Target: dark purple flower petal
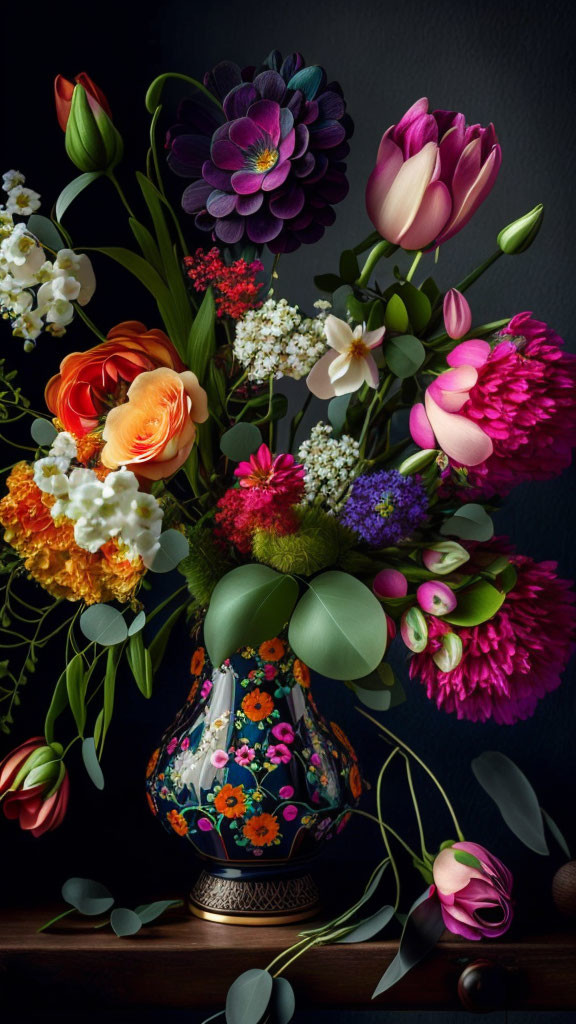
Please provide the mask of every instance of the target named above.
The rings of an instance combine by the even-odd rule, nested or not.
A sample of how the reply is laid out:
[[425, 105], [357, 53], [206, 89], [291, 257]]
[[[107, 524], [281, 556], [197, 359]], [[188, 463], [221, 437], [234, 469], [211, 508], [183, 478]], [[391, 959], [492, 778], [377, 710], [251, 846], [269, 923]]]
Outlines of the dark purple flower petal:
[[278, 72], [274, 70], [268, 70], [256, 76], [253, 83], [255, 88], [263, 99], [269, 99], [281, 104], [286, 94], [286, 84], [284, 80]]
[[277, 103], [270, 100], [260, 100], [250, 106], [248, 116], [264, 129], [272, 139], [274, 145], [278, 144], [280, 137], [280, 108]]
[[231, 184], [236, 193], [243, 195], [249, 195], [258, 191], [263, 186], [264, 174], [248, 170], [243, 170], [233, 173], [231, 180]]
[[336, 214], [331, 205], [315, 206], [314, 209], [314, 219], [325, 226], [330, 226], [335, 222]]
[[345, 104], [341, 95], [332, 91], [327, 91], [317, 97], [319, 115], [322, 120], [335, 120], [340, 121], [345, 113]]
[[299, 116], [299, 119], [302, 123], [309, 124], [313, 123], [318, 120], [318, 104], [313, 101], [307, 101], [304, 106]]
[[278, 236], [282, 229], [283, 223], [281, 219], [274, 217], [264, 206], [261, 210], [247, 220], [246, 224], [248, 237], [254, 242], [258, 244], [264, 244]]
[[301, 243], [306, 244], [314, 244], [322, 238], [325, 232], [324, 226], [316, 222], [313, 222], [305, 229], [295, 232], [296, 236]]
[[198, 135], [180, 135], [173, 139], [168, 161], [169, 166], [174, 173], [183, 177], [200, 177], [203, 163], [210, 157], [210, 140], [204, 136]]
[[217, 141], [228, 140], [229, 138], [230, 122], [226, 122], [219, 127], [214, 133], [211, 139], [211, 144], [213, 144]]
[[242, 194], [236, 196], [236, 210], [239, 215], [247, 217], [259, 210], [263, 203], [264, 199], [264, 195], [262, 191], [249, 195]]
[[345, 176], [335, 172], [328, 172], [320, 183], [318, 184], [316, 194], [328, 203], [340, 203], [346, 196], [349, 189], [349, 185]]
[[284, 183], [290, 172], [291, 166], [289, 161], [285, 161], [284, 163], [278, 164], [270, 171], [266, 174], [262, 182], [262, 189], [267, 192], [277, 188]]
[[238, 216], [234, 216], [225, 219], [217, 220], [214, 229], [215, 236], [228, 245], [236, 244], [243, 237], [244, 233], [245, 220]]
[[241, 83], [242, 79], [240, 69], [238, 65], [229, 61], [223, 61], [216, 65], [204, 78], [204, 84], [222, 101], [233, 88]]
[[185, 131], [205, 135], [210, 137], [222, 122], [223, 114], [218, 113], [215, 105], [206, 101], [209, 106], [204, 107], [202, 99], [183, 98], [178, 107], [178, 118], [185, 127]]
[[291, 157], [293, 153], [295, 142], [295, 132], [291, 131], [281, 142], [278, 151], [278, 161], [283, 162]]
[[204, 208], [205, 208], [208, 198], [212, 191], [211, 186], [206, 184], [201, 178], [199, 180], [189, 185], [184, 191], [181, 202], [183, 208], [187, 213], [192, 214]]
[[290, 221], [290, 226], [291, 230], [295, 231], [303, 229], [312, 223], [313, 217], [313, 212], [309, 207], [305, 207], [297, 217]]
[[295, 129], [295, 145], [292, 157], [293, 159], [297, 159], [305, 153], [309, 144], [309, 132], [307, 127], [302, 124], [298, 124]]
[[298, 185], [294, 183], [288, 191], [271, 199], [269, 205], [270, 211], [274, 216], [279, 217], [284, 220], [296, 217], [301, 211], [304, 205], [305, 198], [303, 189]]
[[316, 160], [313, 154], [308, 150], [297, 162], [293, 163], [293, 168], [296, 176], [300, 178], [307, 178], [315, 170], [316, 164]]
[[222, 218], [227, 217], [235, 211], [236, 207], [236, 195], [214, 189], [208, 198], [206, 205], [208, 212], [215, 218]]
[[283, 62], [279, 70], [281, 75], [285, 82], [287, 82], [304, 66], [305, 62], [302, 54], [296, 52], [287, 56]]
[[224, 113], [229, 121], [245, 116], [250, 106], [259, 99], [259, 93], [252, 83], [243, 83], [238, 85], [227, 95], [223, 105], [224, 109]]
[[243, 117], [234, 121], [230, 126], [230, 140], [239, 147], [244, 150], [256, 144], [263, 136], [263, 132], [259, 125], [249, 117]]
[[197, 228], [202, 231], [213, 231], [215, 223], [214, 219], [204, 210], [195, 216], [194, 222], [196, 227]]
[[211, 161], [207, 161], [202, 168], [202, 176], [206, 182], [214, 188], [224, 191], [230, 191], [231, 173], [216, 167]]
[[294, 129], [294, 118], [292, 112], [286, 107], [280, 109], [280, 124], [281, 138], [283, 139]]
[[213, 143], [211, 149], [211, 155], [213, 163], [222, 169], [234, 171], [239, 170], [244, 166], [244, 158], [241, 150], [230, 141], [223, 140]]
[[321, 122], [317, 125], [313, 125], [310, 129], [311, 145], [316, 149], [330, 149], [345, 140], [345, 133], [344, 129], [340, 123], [336, 121], [329, 121], [327, 122]]
[[315, 165], [313, 170], [307, 175], [306, 182], [308, 184], [316, 183], [324, 177], [329, 166], [329, 158], [322, 152], [315, 153]]
[[287, 107], [292, 113], [295, 119], [295, 120], [299, 120], [300, 114], [305, 102], [303, 94], [297, 90], [288, 102]]
[[285, 230], [276, 238], [270, 241], [267, 245], [271, 253], [276, 254], [287, 254], [296, 251], [300, 246], [300, 241], [291, 233]]
[[276, 49], [271, 51], [263, 62], [263, 68], [280, 72], [282, 64], [282, 55], [280, 51]]

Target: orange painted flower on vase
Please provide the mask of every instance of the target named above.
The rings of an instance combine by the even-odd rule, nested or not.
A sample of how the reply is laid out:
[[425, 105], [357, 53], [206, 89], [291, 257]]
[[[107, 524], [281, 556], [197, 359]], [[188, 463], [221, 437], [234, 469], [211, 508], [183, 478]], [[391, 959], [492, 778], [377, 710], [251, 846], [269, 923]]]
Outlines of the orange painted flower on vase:
[[271, 845], [277, 837], [280, 830], [278, 821], [275, 815], [267, 813], [263, 813], [251, 817], [244, 826], [242, 831], [245, 837], [250, 840], [253, 846], [258, 847]]
[[310, 686], [310, 672], [306, 664], [298, 659], [295, 659], [293, 665], [293, 671], [294, 677], [301, 687], [308, 689]]
[[160, 752], [160, 748], [157, 748], [153, 753], [150, 758], [147, 765], [146, 774], [146, 778], [149, 778], [155, 770], [158, 760]]
[[188, 833], [188, 825], [184, 816], [174, 809], [168, 813], [167, 818], [171, 826], [178, 835], [183, 836]]
[[248, 718], [252, 721], [257, 722], [262, 720], [268, 716], [274, 709], [274, 702], [272, 696], [256, 687], [252, 692], [248, 693], [242, 700], [242, 709]]
[[258, 652], [261, 658], [265, 661], [272, 662], [279, 661], [283, 656], [285, 652], [284, 644], [278, 638], [274, 638], [261, 644]]
[[200, 647], [195, 650], [191, 660], [190, 673], [195, 676], [201, 675], [205, 662], [205, 651], [203, 647]]
[[350, 769], [349, 780], [348, 780], [351, 792], [354, 798], [357, 799], [362, 795], [362, 781], [359, 769], [357, 764], [353, 763]]
[[126, 403], [115, 407], [108, 413], [103, 433], [105, 444], [101, 454], [102, 463], [112, 470], [124, 466], [139, 476], [152, 480], [164, 479], [177, 471], [186, 460], [192, 448], [196, 434], [196, 424], [205, 422], [208, 417], [207, 395], [193, 372], [187, 371], [180, 373], [168, 368], [160, 368], [139, 374], [128, 389]]
[[234, 787], [230, 784], [225, 784], [215, 798], [214, 805], [218, 812], [231, 819], [242, 817], [246, 810], [245, 794], [243, 785]]
[[167, 367], [181, 373], [185, 368], [168, 336], [160, 330], [149, 330], [139, 321], [126, 321], [109, 330], [106, 341], [84, 352], [70, 353], [61, 361], [59, 373], [52, 377], [45, 390], [45, 398], [48, 408], [58, 419], [64, 428], [79, 438], [98, 430], [109, 409], [124, 402], [130, 385], [139, 374], [161, 367]]

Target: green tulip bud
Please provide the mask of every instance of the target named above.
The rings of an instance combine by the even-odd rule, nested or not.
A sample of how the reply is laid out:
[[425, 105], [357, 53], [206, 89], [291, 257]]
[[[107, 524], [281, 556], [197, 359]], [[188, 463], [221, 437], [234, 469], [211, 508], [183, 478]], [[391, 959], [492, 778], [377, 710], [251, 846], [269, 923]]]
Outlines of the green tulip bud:
[[398, 468], [398, 471], [405, 476], [414, 474], [419, 472], [434, 462], [438, 454], [437, 450], [429, 449], [423, 449], [407, 457]]
[[535, 208], [501, 230], [497, 237], [498, 246], [503, 253], [510, 255], [522, 253], [529, 248], [539, 232], [543, 218], [543, 204], [538, 204]]
[[65, 143], [67, 154], [76, 167], [82, 172], [111, 171], [121, 160], [123, 153], [123, 141], [111, 119], [103, 108], [93, 96], [89, 96], [83, 86], [78, 84], [74, 89], [66, 128]]
[[433, 654], [433, 661], [441, 671], [446, 673], [451, 671], [458, 666], [462, 658], [463, 650], [462, 640], [459, 635], [452, 633], [448, 633], [443, 636], [441, 649], [437, 651]]
[[448, 574], [455, 570], [464, 564], [469, 560], [470, 556], [469, 552], [459, 543], [454, 541], [438, 541], [433, 544], [422, 552], [422, 560], [427, 569], [437, 575], [443, 575]]

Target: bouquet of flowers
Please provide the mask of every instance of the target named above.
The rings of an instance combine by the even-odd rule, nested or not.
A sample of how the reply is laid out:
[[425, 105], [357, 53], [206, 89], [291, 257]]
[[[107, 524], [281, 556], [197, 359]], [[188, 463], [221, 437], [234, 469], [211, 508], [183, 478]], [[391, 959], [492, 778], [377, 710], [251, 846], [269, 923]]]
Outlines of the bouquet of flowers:
[[[55, 81], [56, 110], [69, 158], [80, 173], [63, 189], [48, 217], [38, 213], [40, 198], [18, 170], [6, 172], [0, 222], [0, 298], [3, 316], [32, 359], [46, 332], [63, 351], [45, 390], [46, 411], [32, 410], [8, 364], [3, 364], [0, 411], [12, 442], [30, 454], [9, 466], [0, 510], [4, 532], [2, 628], [9, 656], [2, 664], [0, 728], [9, 733], [27, 681], [47, 644], [62, 637], [62, 656], [42, 735], [9, 753], [0, 769], [4, 813], [37, 836], [60, 824], [69, 792], [69, 753], [81, 739], [84, 764], [96, 785], [103, 785], [100, 761], [112, 717], [117, 673], [125, 661], [144, 697], [150, 697], [172, 629], [184, 620], [194, 636], [201, 627], [211, 664], [221, 666], [237, 651], [285, 635], [303, 678], [310, 669], [351, 686], [367, 707], [382, 711], [405, 696], [386, 659], [391, 641], [405, 645], [410, 676], [442, 710], [463, 719], [511, 724], [532, 714], [539, 700], [558, 686], [572, 646], [575, 622], [573, 594], [550, 562], [537, 563], [494, 534], [491, 513], [518, 482], [552, 478], [568, 466], [576, 439], [576, 360], [548, 324], [512, 307], [491, 323], [475, 324], [466, 293], [497, 260], [527, 251], [542, 225], [541, 205], [500, 230], [494, 253], [443, 294], [432, 276], [442, 246], [465, 227], [491, 192], [499, 171], [502, 152], [493, 126], [468, 125], [462, 113], [434, 110], [421, 98], [383, 135], [365, 192], [371, 233], [341, 253], [337, 268], [316, 278], [318, 301], [307, 312], [282, 298], [280, 268], [286, 258], [323, 237], [348, 189], [346, 162], [353, 128], [341, 88], [321, 68], [273, 51], [259, 68], [220, 63], [199, 82], [182, 74], [157, 77], [145, 97], [152, 123], [145, 172], [136, 171], [129, 195], [122, 140], [104, 93], [86, 74]], [[119, 275], [132, 275], [158, 308], [152, 327], [134, 319], [96, 326], [85, 310], [95, 291], [97, 260], [114, 260]], [[77, 247], [65, 226], [67, 210], [89, 190], [114, 190], [134, 240], [134, 246]], [[176, 81], [186, 91], [161, 146], [162, 93]], [[295, 413], [275, 386], [283, 376], [302, 381], [302, 399]], [[93, 334], [93, 345], [75, 352], [78, 318]], [[180, 210], [169, 201], [173, 175], [185, 181]]]

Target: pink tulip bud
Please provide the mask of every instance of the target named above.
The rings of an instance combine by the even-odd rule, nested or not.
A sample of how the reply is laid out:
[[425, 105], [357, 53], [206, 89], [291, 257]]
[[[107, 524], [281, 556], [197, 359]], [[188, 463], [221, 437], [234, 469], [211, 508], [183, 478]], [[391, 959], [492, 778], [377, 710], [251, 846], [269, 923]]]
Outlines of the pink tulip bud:
[[512, 875], [503, 863], [478, 844], [462, 841], [440, 851], [433, 864], [433, 878], [445, 925], [450, 931], [467, 939], [494, 938], [504, 934], [510, 926], [513, 915], [511, 894], [513, 881]]
[[461, 545], [454, 541], [436, 542], [433, 548], [427, 549], [422, 552], [422, 559], [423, 563], [428, 570], [438, 575], [448, 574], [458, 568], [469, 560], [470, 556], [469, 552]]
[[472, 319], [471, 309], [465, 297], [457, 289], [452, 288], [445, 295], [443, 306], [443, 312], [445, 328], [448, 335], [452, 339], [457, 340], [461, 338], [470, 331]]
[[456, 668], [462, 659], [463, 653], [463, 645], [460, 636], [454, 633], [447, 633], [442, 638], [442, 646], [432, 655], [434, 663], [442, 672], [447, 673]]
[[373, 591], [376, 596], [381, 599], [394, 598], [401, 598], [407, 595], [408, 587], [408, 583], [405, 576], [399, 571], [394, 569], [382, 569], [376, 576], [373, 582]]
[[457, 604], [457, 600], [452, 590], [445, 584], [439, 581], [430, 581], [420, 585], [417, 590], [417, 599], [419, 604], [423, 611], [439, 616], [446, 614], [453, 611]]
[[403, 615], [401, 621], [401, 636], [406, 646], [414, 653], [421, 653], [426, 649], [428, 641], [428, 629], [425, 617], [419, 608], [415, 606], [406, 611]]

